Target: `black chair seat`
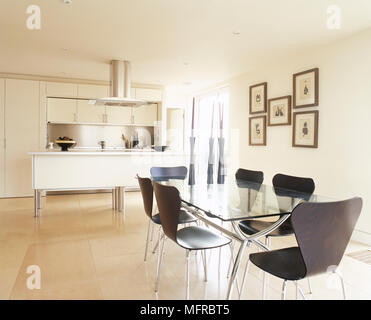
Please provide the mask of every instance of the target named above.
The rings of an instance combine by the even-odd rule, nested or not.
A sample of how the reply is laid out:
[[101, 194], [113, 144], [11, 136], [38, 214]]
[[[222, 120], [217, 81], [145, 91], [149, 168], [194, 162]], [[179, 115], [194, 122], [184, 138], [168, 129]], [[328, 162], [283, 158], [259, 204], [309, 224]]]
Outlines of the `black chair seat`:
[[[195, 217], [186, 211], [184, 210], [180, 210], [179, 215], [178, 223], [181, 224], [196, 222], [197, 220]], [[157, 215], [152, 216], [152, 221], [157, 224], [161, 224], [160, 217], [160, 215], [159, 214], [155, 214]]]
[[206, 228], [193, 226], [184, 228], [178, 230], [176, 236], [178, 244], [182, 247], [186, 249], [193, 250], [199, 250], [215, 248], [223, 246], [231, 242], [231, 240]]
[[249, 258], [252, 263], [261, 269], [273, 275], [286, 280], [291, 280], [293, 281], [303, 279], [306, 275], [306, 267], [300, 251], [299, 247], [293, 247], [289, 248], [264, 252], [250, 254]]
[[[239, 226], [242, 232], [248, 235], [251, 235], [266, 229], [270, 227], [273, 223], [272, 222], [255, 220], [244, 220], [239, 222]], [[268, 235], [270, 237], [275, 237], [292, 235], [294, 232], [292, 228], [292, 226], [290, 218], [289, 218], [282, 224]]]

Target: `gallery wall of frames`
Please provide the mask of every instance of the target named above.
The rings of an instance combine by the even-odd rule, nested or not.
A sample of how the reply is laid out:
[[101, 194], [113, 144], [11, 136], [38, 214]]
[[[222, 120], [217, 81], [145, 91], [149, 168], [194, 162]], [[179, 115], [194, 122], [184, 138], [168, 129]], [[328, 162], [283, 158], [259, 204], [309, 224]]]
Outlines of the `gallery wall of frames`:
[[319, 107], [319, 68], [314, 68], [306, 71], [293, 74], [292, 91], [292, 95], [273, 97], [268, 98], [268, 83], [266, 82], [256, 84], [249, 86], [249, 114], [251, 115], [249, 119], [249, 146], [267, 146], [267, 127], [284, 126], [292, 126], [292, 147], [318, 148], [318, 127], [319, 111], [311, 109], [306, 111], [305, 108], [315, 107]]

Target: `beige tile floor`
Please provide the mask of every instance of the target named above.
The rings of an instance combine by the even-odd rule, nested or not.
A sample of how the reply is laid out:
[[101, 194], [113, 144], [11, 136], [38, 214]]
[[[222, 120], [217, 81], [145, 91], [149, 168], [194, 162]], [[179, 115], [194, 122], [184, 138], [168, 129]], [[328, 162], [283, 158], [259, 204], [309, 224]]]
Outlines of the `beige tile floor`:
[[[164, 264], [162, 269], [159, 294], [155, 295], [154, 290], [156, 255], [149, 253], [147, 262], [143, 262], [147, 222], [142, 208], [141, 195], [137, 192], [129, 192], [126, 198], [126, 217], [112, 211], [110, 194], [91, 194], [52, 196], [43, 199], [42, 216], [38, 219], [33, 219], [33, 198], [11, 199], [0, 199], [0, 299], [185, 299], [185, 251], [167, 240]], [[203, 281], [203, 267], [200, 255], [191, 254], [191, 299], [225, 299], [228, 280], [226, 276], [229, 260], [229, 248], [222, 249], [220, 270], [218, 266], [219, 256], [219, 249], [210, 251], [208, 255], [208, 282]], [[345, 278], [349, 299], [371, 299], [371, 266], [345, 255], [341, 264], [340, 270]], [[340, 285], [336, 278], [323, 275], [312, 278], [313, 295], [308, 295], [308, 299], [341, 299]], [[260, 299], [262, 290], [262, 272], [252, 265], [249, 272], [242, 299]], [[26, 285], [29, 276], [26, 272], [29, 265], [38, 265], [41, 271], [41, 289], [29, 290]], [[279, 300], [282, 280], [269, 276], [268, 289], [268, 298]], [[272, 239], [272, 248], [295, 245], [294, 238]], [[351, 252], [368, 248], [360, 243], [351, 243], [346, 252]], [[288, 299], [294, 299], [294, 285], [288, 285]], [[302, 288], [307, 292], [307, 282], [302, 282]], [[256, 248], [252, 247], [248, 249], [251, 253]], [[233, 298], [238, 298], [235, 291]]]

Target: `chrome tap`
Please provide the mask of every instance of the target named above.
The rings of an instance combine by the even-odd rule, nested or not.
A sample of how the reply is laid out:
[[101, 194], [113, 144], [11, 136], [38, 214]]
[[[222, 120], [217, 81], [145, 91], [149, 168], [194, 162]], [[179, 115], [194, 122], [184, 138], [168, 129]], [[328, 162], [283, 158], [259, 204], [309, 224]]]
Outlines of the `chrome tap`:
[[105, 147], [106, 142], [102, 140], [101, 142], [100, 140], [98, 144], [102, 147], [101, 148], [102, 150], [106, 148]]

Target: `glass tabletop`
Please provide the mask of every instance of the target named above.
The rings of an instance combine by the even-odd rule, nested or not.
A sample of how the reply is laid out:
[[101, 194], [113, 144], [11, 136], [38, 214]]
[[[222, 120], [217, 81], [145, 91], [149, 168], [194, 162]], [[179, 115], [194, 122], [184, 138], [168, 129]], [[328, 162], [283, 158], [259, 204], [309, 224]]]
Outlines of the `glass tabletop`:
[[160, 183], [176, 187], [179, 190], [182, 201], [187, 204], [203, 211], [209, 216], [218, 218], [224, 221], [261, 218], [276, 216], [276, 217], [291, 213], [294, 208], [300, 203], [304, 201], [317, 202], [327, 202], [335, 200], [314, 194], [308, 194], [261, 184], [237, 180], [234, 178], [226, 178], [225, 184], [216, 184], [208, 185], [205, 183], [197, 183], [192, 186], [188, 186], [188, 180], [180, 180], [172, 179]]

